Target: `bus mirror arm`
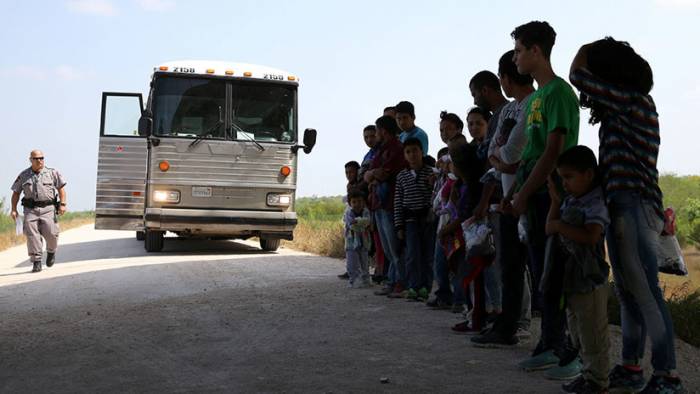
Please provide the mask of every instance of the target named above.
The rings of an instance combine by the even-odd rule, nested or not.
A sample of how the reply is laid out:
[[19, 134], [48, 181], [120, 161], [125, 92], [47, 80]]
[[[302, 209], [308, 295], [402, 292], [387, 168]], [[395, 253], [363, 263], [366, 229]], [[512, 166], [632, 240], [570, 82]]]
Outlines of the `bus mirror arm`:
[[316, 143], [317, 132], [315, 129], [307, 128], [304, 132], [303, 145], [296, 145], [292, 147], [292, 152], [296, 154], [299, 148], [303, 148], [303, 150], [307, 155], [311, 152]]

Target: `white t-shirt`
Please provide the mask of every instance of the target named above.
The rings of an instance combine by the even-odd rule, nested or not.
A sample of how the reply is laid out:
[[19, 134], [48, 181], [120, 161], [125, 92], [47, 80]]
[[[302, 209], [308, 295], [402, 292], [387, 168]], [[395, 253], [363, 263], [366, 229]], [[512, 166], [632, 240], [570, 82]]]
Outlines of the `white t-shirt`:
[[[492, 139], [489, 148], [489, 156], [494, 155], [507, 164], [513, 164], [519, 162], [523, 151], [527, 142], [527, 137], [525, 133], [526, 117], [526, 108], [530, 95], [529, 95], [519, 102], [515, 101], [509, 102], [503, 109], [499, 117], [496, 133]], [[501, 173], [501, 181], [504, 194], [508, 193], [515, 181], [515, 174], [509, 174]]]

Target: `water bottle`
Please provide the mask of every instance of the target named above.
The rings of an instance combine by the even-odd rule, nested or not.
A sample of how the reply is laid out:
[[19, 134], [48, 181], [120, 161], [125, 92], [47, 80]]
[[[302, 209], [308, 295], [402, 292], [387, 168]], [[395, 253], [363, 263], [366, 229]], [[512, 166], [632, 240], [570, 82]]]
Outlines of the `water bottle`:
[[16, 235], [19, 236], [23, 234], [23, 217], [22, 215], [18, 215], [16, 219]]

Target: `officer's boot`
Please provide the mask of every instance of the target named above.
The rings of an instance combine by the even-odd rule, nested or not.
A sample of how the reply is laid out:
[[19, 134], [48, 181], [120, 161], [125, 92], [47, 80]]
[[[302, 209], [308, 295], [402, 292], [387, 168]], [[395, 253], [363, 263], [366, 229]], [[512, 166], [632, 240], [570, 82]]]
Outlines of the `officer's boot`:
[[32, 272], [34, 273], [42, 271], [42, 264], [41, 260], [39, 260], [33, 262], [33, 267]]
[[46, 265], [47, 267], [51, 267], [54, 265], [55, 259], [55, 252], [47, 252]]

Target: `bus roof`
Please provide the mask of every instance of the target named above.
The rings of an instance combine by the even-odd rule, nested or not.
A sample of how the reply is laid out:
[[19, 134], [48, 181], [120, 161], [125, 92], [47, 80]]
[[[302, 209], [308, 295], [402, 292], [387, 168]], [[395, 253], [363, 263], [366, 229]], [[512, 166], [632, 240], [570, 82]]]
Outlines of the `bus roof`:
[[265, 66], [243, 63], [201, 60], [179, 60], [163, 63], [153, 68], [155, 73], [189, 74], [210, 75], [237, 78], [249, 78], [275, 81], [294, 82], [298, 82], [298, 78], [294, 75], [286, 71]]

